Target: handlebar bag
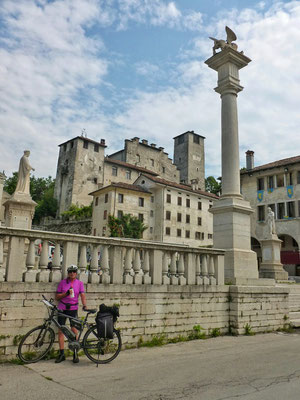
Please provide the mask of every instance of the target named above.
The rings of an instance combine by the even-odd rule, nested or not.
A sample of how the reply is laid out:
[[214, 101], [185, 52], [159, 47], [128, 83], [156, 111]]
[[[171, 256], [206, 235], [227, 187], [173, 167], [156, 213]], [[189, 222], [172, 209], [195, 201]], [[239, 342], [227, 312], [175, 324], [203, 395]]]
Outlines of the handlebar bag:
[[97, 328], [97, 333], [99, 338], [110, 339], [114, 338], [113, 337], [113, 330], [114, 326], [113, 322], [113, 318], [112, 314], [108, 313], [101, 313], [100, 310], [97, 314], [95, 319]]

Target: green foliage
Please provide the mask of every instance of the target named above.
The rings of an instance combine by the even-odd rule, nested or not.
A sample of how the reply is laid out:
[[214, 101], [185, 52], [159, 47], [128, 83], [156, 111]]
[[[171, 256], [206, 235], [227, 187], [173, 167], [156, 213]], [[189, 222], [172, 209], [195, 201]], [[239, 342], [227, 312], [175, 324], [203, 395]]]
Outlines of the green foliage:
[[25, 336], [23, 335], [16, 335], [15, 337], [14, 335], [13, 341], [13, 345], [16, 346], [20, 343], [21, 339]]
[[54, 197], [54, 188], [55, 182], [53, 181], [49, 186], [49, 187], [45, 192], [42, 199], [38, 201], [38, 204], [35, 210], [35, 213], [33, 221], [34, 224], [38, 224], [44, 216], [45, 217], [49, 216], [55, 218], [57, 209], [57, 201]]
[[167, 343], [166, 335], [164, 334], [160, 334], [162, 335], [154, 335], [150, 341], [148, 341], [144, 342], [142, 337], [140, 337], [137, 346], [140, 347], [150, 347], [161, 346]]
[[213, 328], [212, 330], [211, 328], [210, 335], [212, 337], [217, 337], [221, 335], [220, 329], [218, 328]]
[[188, 334], [188, 340], [206, 339], [206, 335], [205, 332], [200, 332], [204, 329], [199, 325], [195, 325], [193, 328], [193, 331]]
[[84, 206], [80, 207], [73, 204], [68, 208], [70, 209], [66, 211], [61, 214], [62, 216], [63, 221], [76, 220], [80, 220], [90, 218], [92, 217], [92, 204], [89, 206]]
[[219, 195], [221, 191], [221, 181], [219, 184], [217, 181], [213, 176], [210, 176], [205, 179], [205, 189], [206, 191], [214, 194]]
[[251, 326], [247, 323], [244, 327], [246, 337], [247, 336], [251, 336], [256, 334], [252, 331], [252, 330]]
[[136, 217], [129, 214], [124, 214], [120, 219], [111, 215], [108, 216], [108, 226], [110, 230], [110, 237], [120, 237], [140, 239], [142, 238], [143, 232], [148, 228], [141, 220]]
[[12, 177], [7, 178], [4, 183], [3, 190], [7, 192], [8, 194], [12, 195], [14, 192], [17, 184], [18, 178], [18, 172], [13, 172], [13, 173]]

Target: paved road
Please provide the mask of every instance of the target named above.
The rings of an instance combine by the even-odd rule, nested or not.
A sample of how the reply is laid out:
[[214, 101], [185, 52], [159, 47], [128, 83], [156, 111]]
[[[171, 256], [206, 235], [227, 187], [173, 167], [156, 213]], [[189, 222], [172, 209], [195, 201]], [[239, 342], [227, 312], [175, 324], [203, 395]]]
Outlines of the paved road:
[[195, 400], [283, 400], [300, 400], [300, 334], [267, 334], [248, 337], [223, 337], [206, 340], [201, 340], [152, 348], [146, 348], [124, 351], [110, 364], [97, 367], [83, 356], [76, 366], [69, 360], [58, 365], [52, 360], [24, 366], [5, 364], [0, 365], [0, 400], [56, 400], [60, 399], [81, 400], [95, 399], [108, 400], [176, 400], [180, 399]]

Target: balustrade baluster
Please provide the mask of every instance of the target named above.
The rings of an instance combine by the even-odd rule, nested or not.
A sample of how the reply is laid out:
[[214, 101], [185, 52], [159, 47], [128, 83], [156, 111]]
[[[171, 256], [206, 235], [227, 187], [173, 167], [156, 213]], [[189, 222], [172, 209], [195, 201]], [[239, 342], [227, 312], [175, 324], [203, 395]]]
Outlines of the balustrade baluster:
[[170, 277], [168, 276], [169, 274], [169, 262], [168, 253], [164, 252], [163, 257], [162, 274], [162, 284], [166, 284], [166, 285], [170, 284]]
[[202, 269], [201, 267], [202, 271], [203, 281], [203, 285], [209, 285], [208, 271], [207, 262], [207, 255], [202, 255], [202, 264], [201, 262]]
[[52, 269], [50, 273], [50, 281], [53, 282], [60, 282], [61, 278], [62, 279], [61, 260], [61, 247], [60, 243], [56, 242], [52, 262]]
[[174, 251], [171, 255], [170, 275], [170, 283], [173, 285], [178, 285], [177, 268], [177, 253], [175, 252]]
[[92, 255], [90, 267], [89, 282], [92, 283], [99, 283], [98, 265], [98, 245], [92, 245]]
[[82, 281], [85, 285], [88, 281], [87, 266], [87, 246], [83, 244], [80, 247], [80, 251], [79, 262], [78, 266], [80, 271], [78, 279]]
[[201, 275], [201, 257], [202, 256], [198, 255], [196, 257], [196, 285], [203, 285], [203, 279]]
[[42, 249], [40, 258], [39, 269], [40, 269], [38, 273], [37, 274], [37, 281], [40, 282], [49, 282], [49, 279], [50, 271], [47, 269], [49, 260], [49, 249], [48, 240], [43, 240], [42, 243]]
[[150, 251], [146, 250], [144, 252], [143, 268], [143, 284], [151, 284], [151, 278], [149, 274], [150, 269], [149, 252]]
[[5, 281], [5, 277], [6, 273], [4, 265], [4, 238], [2, 237], [0, 237], [0, 282], [1, 282]]
[[178, 281], [179, 285], [186, 285], [186, 279], [184, 275], [185, 269], [184, 254], [181, 253], [179, 256], [178, 273], [178, 277], [179, 275]]
[[101, 277], [101, 283], [106, 284], [110, 284], [110, 280], [109, 261], [109, 251], [108, 253], [109, 246], [105, 245], [102, 246], [101, 263], [102, 274]]
[[208, 269], [209, 275], [209, 279], [210, 285], [216, 285], [215, 270], [215, 260], [213, 255], [210, 255], [209, 258], [209, 271]]
[[24, 274], [22, 279], [26, 282], [36, 282], [37, 276], [37, 270], [34, 270], [35, 262], [35, 239], [30, 239], [30, 242], [28, 247], [28, 251], [26, 259], [26, 266], [27, 270]]
[[136, 249], [135, 254], [133, 266], [134, 274], [133, 283], [136, 284], [142, 284], [142, 280], [143, 280], [141, 267], [140, 250], [138, 249]]
[[132, 264], [132, 248], [127, 248], [126, 251], [125, 259], [124, 272], [124, 284], [132, 284], [133, 282], [133, 278], [131, 274]]

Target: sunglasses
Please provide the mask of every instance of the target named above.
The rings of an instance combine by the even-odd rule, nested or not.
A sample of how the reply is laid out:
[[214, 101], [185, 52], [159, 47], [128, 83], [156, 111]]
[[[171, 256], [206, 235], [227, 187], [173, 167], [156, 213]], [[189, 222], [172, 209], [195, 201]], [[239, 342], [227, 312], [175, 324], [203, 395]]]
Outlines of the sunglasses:
[[77, 271], [68, 271], [68, 273], [77, 273]]

